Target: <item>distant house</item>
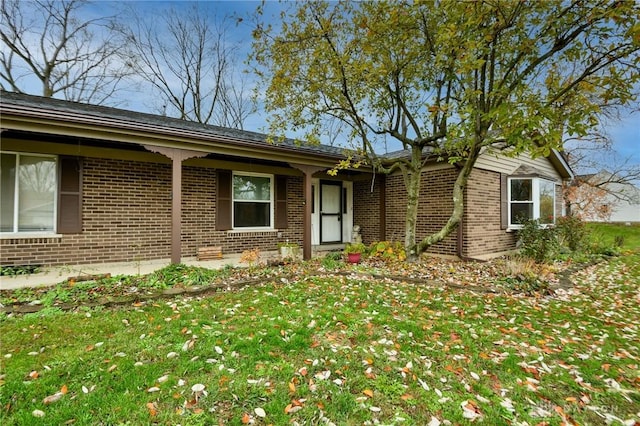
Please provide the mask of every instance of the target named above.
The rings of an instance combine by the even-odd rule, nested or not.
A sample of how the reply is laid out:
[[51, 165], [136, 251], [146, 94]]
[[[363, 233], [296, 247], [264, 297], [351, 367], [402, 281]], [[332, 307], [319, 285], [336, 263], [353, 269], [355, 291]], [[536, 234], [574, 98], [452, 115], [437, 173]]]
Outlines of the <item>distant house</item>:
[[[360, 225], [364, 241], [404, 240], [406, 196], [402, 175], [375, 176], [365, 167], [331, 176], [325, 173], [344, 157], [341, 149], [327, 146], [300, 146], [288, 140], [272, 145], [266, 135], [117, 109], [20, 94], [0, 92], [1, 164], [0, 264], [5, 265], [63, 265], [171, 258], [173, 262], [195, 256], [200, 247], [221, 246], [224, 253], [238, 253], [248, 249], [275, 250], [280, 241], [298, 242], [303, 248], [305, 259], [310, 257], [314, 248], [338, 248], [350, 240], [354, 224]], [[559, 154], [554, 151], [548, 158], [508, 157], [486, 153], [478, 160], [465, 193], [465, 210], [462, 223], [450, 237], [430, 248], [430, 253], [468, 258], [485, 258], [515, 249], [515, 232], [525, 218], [538, 218], [550, 224], [562, 213], [561, 183], [572, 176], [570, 169]], [[457, 167], [433, 159], [424, 167], [418, 223], [418, 238], [439, 229], [450, 215], [453, 205], [451, 197]]]
[[569, 198], [572, 213], [577, 215], [587, 221], [604, 222], [640, 223], [640, 188], [630, 183], [616, 181], [615, 175], [605, 170], [595, 173], [597, 174], [577, 176], [573, 185], [569, 190]]

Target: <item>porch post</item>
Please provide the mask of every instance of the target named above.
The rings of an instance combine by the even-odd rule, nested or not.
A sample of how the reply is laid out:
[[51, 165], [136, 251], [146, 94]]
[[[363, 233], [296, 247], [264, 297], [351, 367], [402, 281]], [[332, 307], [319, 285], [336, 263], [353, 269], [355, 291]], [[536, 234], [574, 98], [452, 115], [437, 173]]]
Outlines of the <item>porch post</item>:
[[312, 176], [314, 173], [325, 169], [325, 168], [306, 165], [294, 164], [290, 164], [290, 166], [298, 170], [302, 171], [304, 180], [303, 194], [305, 202], [304, 203], [303, 232], [303, 260], [309, 260], [312, 256], [312, 246], [311, 242], [312, 228], [311, 219], [312, 211], [311, 209], [313, 201], [311, 197], [312, 193]]
[[311, 242], [312, 228], [311, 218], [312, 212], [312, 202], [311, 198], [312, 188], [312, 173], [304, 173], [304, 188], [303, 192], [305, 201], [304, 207], [303, 228], [303, 260], [310, 260], [312, 256], [312, 246]]
[[171, 237], [171, 264], [177, 264], [181, 262], [181, 232], [182, 210], [181, 206], [182, 202], [182, 159], [180, 155], [176, 155], [172, 157], [172, 204]]
[[153, 146], [145, 145], [146, 150], [164, 155], [172, 160], [172, 190], [171, 239], [171, 263], [176, 264], [181, 262], [181, 234], [182, 212], [182, 162], [187, 159], [207, 156], [206, 152], [193, 151], [176, 148], [157, 147]]

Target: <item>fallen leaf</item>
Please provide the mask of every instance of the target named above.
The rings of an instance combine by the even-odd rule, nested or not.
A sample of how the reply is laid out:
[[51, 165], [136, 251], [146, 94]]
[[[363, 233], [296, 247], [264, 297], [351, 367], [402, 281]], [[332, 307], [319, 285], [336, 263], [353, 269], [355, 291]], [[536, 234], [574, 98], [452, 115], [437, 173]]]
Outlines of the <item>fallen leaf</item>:
[[436, 417], [432, 416], [430, 421], [427, 426], [440, 426], [441, 424], [441, 423]]
[[150, 402], [146, 404], [146, 406], [149, 412], [149, 414], [151, 417], [155, 417], [157, 414], [157, 404], [154, 402]]
[[285, 414], [292, 414], [302, 409], [302, 406], [300, 405], [288, 404], [285, 408], [284, 410]]
[[56, 392], [55, 394], [48, 396], [43, 399], [43, 403], [46, 404], [50, 404], [54, 402], [56, 402], [62, 398], [64, 394], [61, 392]]
[[463, 417], [473, 421], [477, 419], [482, 417], [482, 413], [480, 411], [478, 406], [474, 402], [470, 400], [466, 400], [461, 403], [461, 407], [463, 410]]
[[251, 420], [251, 418], [249, 414], [245, 412], [246, 413], [243, 413], [241, 420], [243, 424], [248, 424]]
[[365, 389], [363, 392], [363, 394], [369, 397], [369, 398], [373, 398], [373, 391], [369, 389]]
[[45, 416], [45, 413], [41, 410], [35, 409], [32, 413], [33, 416], [36, 417], [40, 418]]
[[255, 414], [259, 417], [261, 418], [265, 418], [266, 417], [266, 413], [265, 410], [259, 407], [258, 407], [254, 409]]
[[197, 383], [199, 384], [194, 384], [191, 389], [193, 390], [191, 391], [195, 393], [199, 393], [201, 392], [205, 389], [205, 385], [201, 384]]

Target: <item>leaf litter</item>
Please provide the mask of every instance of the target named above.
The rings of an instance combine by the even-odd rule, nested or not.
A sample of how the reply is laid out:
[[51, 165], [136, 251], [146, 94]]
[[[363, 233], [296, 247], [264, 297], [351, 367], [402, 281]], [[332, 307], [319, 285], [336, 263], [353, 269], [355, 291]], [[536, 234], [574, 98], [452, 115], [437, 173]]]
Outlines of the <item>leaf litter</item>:
[[[466, 291], [435, 285], [418, 285], [410, 279], [436, 277], [438, 273], [461, 284], [479, 285], [491, 274], [477, 273], [484, 266], [444, 267], [437, 262], [421, 270], [394, 270], [394, 279], [382, 279], [355, 269], [351, 274], [300, 274], [298, 279], [275, 280], [234, 292], [203, 297], [182, 297], [165, 303], [142, 303], [131, 311], [117, 311], [126, 340], [114, 333], [97, 333], [75, 341], [87, 359], [107, 364], [92, 374], [124, 375], [133, 364], [143, 381], [126, 389], [151, 418], [175, 419], [205, 413], [221, 421], [239, 419], [243, 424], [320, 421], [344, 423], [348, 417], [363, 423], [401, 424], [406, 421], [433, 425], [506, 420], [513, 424], [563, 423], [568, 424], [633, 424], [639, 420], [638, 333], [640, 295], [637, 284], [625, 279], [628, 270], [623, 262], [608, 262], [578, 272], [574, 288], [534, 297], [478, 291], [471, 285]], [[20, 347], [3, 346], [2, 369], [12, 372], [17, 358], [28, 359], [23, 377], [54, 385], [56, 376], [42, 373], [44, 362], [59, 369], [55, 346], [37, 345], [37, 339]], [[41, 406], [30, 408], [19, 396], [4, 416], [28, 408], [30, 416], [55, 416], [66, 391], [60, 390], [40, 396]], [[83, 373], [65, 378], [74, 383], [69, 404], [104, 391], [112, 379], [102, 375], [94, 384], [85, 382]], [[110, 347], [112, 359], [98, 358], [101, 346]], [[23, 322], [19, 317], [3, 321], [3, 326]], [[22, 389], [23, 384], [13, 383], [2, 391]], [[152, 402], [134, 394], [154, 394]], [[215, 398], [208, 398], [207, 389], [215, 389]], [[141, 413], [133, 411], [133, 418], [144, 421]], [[102, 315], [97, 311], [89, 321], [97, 321]], [[69, 321], [80, 321], [70, 312]], [[38, 395], [35, 387], [26, 394]], [[133, 362], [127, 354], [136, 354]]]

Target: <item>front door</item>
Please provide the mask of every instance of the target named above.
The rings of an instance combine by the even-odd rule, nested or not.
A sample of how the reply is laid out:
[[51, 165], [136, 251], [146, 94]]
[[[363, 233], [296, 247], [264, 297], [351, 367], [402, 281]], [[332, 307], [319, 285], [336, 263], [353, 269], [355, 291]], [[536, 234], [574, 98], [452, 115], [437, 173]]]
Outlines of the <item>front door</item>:
[[320, 181], [320, 244], [333, 243], [342, 243], [342, 183], [338, 181]]

